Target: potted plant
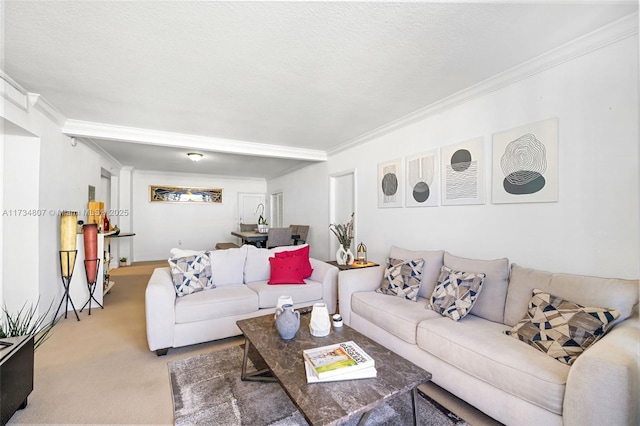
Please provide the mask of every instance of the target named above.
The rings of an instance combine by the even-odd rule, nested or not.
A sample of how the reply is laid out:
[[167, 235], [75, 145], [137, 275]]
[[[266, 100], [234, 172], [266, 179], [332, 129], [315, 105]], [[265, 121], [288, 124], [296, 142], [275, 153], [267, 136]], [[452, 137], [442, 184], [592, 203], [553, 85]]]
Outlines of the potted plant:
[[120, 260], [120, 266], [122, 267], [127, 265], [127, 257], [120, 257], [119, 262]]
[[0, 317], [0, 338], [27, 336], [34, 336], [34, 350], [47, 340], [53, 327], [57, 322], [55, 318], [50, 324], [46, 319], [51, 308], [51, 304], [44, 314], [38, 315], [39, 298], [35, 305], [27, 308], [25, 303], [17, 313], [10, 313], [5, 305], [2, 310], [2, 314]]
[[261, 202], [257, 207], [256, 210], [256, 214], [260, 209], [260, 213], [257, 224], [258, 226], [258, 232], [261, 233], [267, 233], [268, 231], [268, 223], [265, 217], [263, 216], [264, 212], [264, 206]]
[[352, 213], [349, 222], [346, 224], [330, 224], [329, 228], [336, 237], [339, 243], [338, 250], [336, 254], [336, 260], [339, 265], [352, 264], [354, 260], [354, 256], [350, 249], [353, 237], [354, 217], [354, 213]]

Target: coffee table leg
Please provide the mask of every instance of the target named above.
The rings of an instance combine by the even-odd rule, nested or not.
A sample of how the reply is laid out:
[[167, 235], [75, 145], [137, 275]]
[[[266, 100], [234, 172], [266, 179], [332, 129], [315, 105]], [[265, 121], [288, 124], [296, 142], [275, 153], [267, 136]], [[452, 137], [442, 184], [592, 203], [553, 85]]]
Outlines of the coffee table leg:
[[418, 386], [414, 387], [411, 393], [412, 404], [413, 412], [413, 425], [416, 426], [418, 425], [418, 416], [417, 395], [417, 391], [418, 393], [417, 387]]
[[241, 380], [246, 381], [269, 382], [277, 382], [276, 378], [272, 376], [266, 376], [271, 373], [270, 369], [265, 369], [251, 373], [247, 373], [247, 366], [249, 350], [250, 341], [245, 337], [245, 344], [243, 360], [242, 367]]
[[357, 426], [364, 426], [369, 417], [373, 410], [369, 410], [371, 411], [368, 411], [363, 414], [358, 422]]

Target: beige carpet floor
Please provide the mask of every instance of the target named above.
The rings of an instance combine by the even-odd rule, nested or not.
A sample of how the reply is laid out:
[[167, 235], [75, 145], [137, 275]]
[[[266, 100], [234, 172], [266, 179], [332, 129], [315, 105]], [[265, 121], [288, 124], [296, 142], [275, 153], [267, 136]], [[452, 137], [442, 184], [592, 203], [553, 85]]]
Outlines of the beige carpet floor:
[[144, 303], [145, 288], [151, 273], [155, 267], [166, 265], [166, 261], [140, 263], [114, 270], [110, 278], [117, 283], [104, 298], [104, 309], [93, 309], [90, 317], [86, 309], [81, 314], [79, 323], [72, 313], [56, 325], [51, 336], [35, 353], [35, 366], [34, 389], [28, 399], [27, 409], [16, 411], [8, 424], [146, 424], [173, 425], [173, 413], [167, 362], [185, 358], [223, 347], [239, 344], [243, 339], [235, 338], [170, 350], [167, 356], [158, 357], [148, 349], [146, 338]]
[[[169, 350], [168, 356], [158, 357], [148, 349], [146, 339], [144, 301], [145, 287], [154, 268], [166, 265], [166, 261], [154, 262], [142, 262], [112, 271], [111, 278], [117, 283], [104, 298], [104, 309], [94, 309], [89, 317], [87, 310], [81, 312], [79, 322], [72, 313], [56, 325], [51, 336], [35, 353], [35, 367], [34, 388], [28, 399], [28, 406], [14, 414], [8, 424], [44, 424], [48, 425], [83, 424], [172, 425], [174, 420], [167, 363], [238, 344], [244, 341], [239, 337]], [[492, 425], [497, 423], [434, 386], [423, 386], [422, 390], [473, 425]]]

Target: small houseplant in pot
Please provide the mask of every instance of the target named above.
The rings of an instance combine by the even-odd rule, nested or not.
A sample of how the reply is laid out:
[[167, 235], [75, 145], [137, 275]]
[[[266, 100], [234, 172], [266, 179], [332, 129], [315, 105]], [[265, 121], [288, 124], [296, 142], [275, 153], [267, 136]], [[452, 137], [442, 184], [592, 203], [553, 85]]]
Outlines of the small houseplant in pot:
[[268, 231], [268, 223], [265, 217], [263, 216], [264, 212], [264, 206], [261, 202], [257, 207], [255, 212], [254, 214], [258, 212], [260, 209], [260, 213], [257, 224], [259, 233], [267, 233]]
[[120, 261], [120, 266], [122, 267], [127, 265], [127, 257], [122, 257], [118, 260]]

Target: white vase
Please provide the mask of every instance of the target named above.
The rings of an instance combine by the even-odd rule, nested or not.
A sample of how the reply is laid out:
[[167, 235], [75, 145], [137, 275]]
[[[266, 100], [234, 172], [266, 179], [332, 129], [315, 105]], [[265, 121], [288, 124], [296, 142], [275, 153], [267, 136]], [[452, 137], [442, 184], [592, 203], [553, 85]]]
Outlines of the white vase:
[[311, 313], [310, 324], [310, 334], [316, 337], [320, 337], [327, 336], [330, 332], [331, 326], [331, 322], [327, 306], [325, 303], [316, 303], [313, 305], [313, 309]]
[[[278, 299], [276, 306], [276, 313], [278, 308], [282, 308], [282, 306], [286, 304], [289, 304], [293, 305], [293, 300], [291, 296], [280, 296]], [[274, 318], [275, 317], [278, 315], [274, 314]]]
[[339, 247], [336, 253], [336, 261], [338, 265], [346, 265], [347, 257], [347, 253], [342, 245], [339, 245]]
[[353, 264], [355, 259], [353, 254], [350, 250], [350, 248], [346, 250], [345, 259], [345, 261], [347, 265], [351, 265]]

